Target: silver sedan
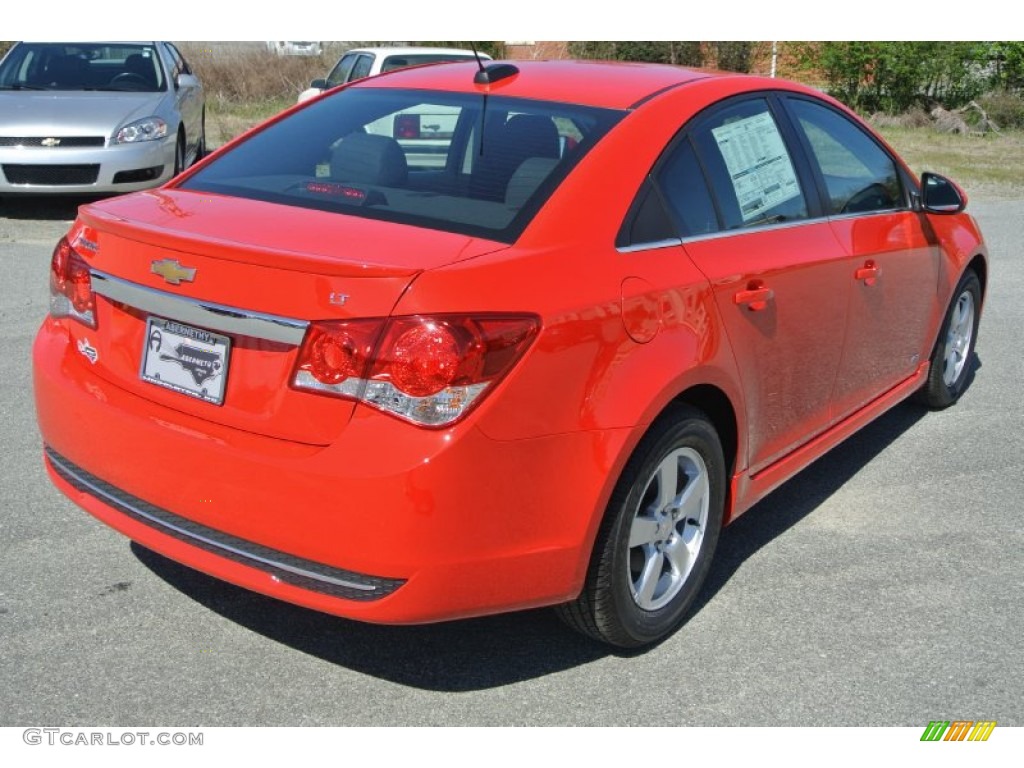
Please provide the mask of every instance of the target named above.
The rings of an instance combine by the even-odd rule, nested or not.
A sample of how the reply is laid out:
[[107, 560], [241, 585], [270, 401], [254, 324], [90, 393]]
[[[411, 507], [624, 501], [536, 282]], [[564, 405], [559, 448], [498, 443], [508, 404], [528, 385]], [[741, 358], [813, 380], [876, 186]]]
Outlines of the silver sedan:
[[177, 48], [169, 42], [51, 43], [20, 43], [14, 46], [0, 63], [0, 195], [35, 193], [64, 194], [120, 193], [158, 186], [202, 156], [205, 149], [205, 110], [202, 86]]

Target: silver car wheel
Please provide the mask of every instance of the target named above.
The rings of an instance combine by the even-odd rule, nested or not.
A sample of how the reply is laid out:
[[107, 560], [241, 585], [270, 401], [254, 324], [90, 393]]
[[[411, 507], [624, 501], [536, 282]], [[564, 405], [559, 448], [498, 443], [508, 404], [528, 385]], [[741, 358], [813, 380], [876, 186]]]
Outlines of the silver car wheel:
[[583, 588], [576, 599], [559, 607], [559, 616], [572, 627], [607, 644], [623, 648], [637, 648], [662, 640], [681, 624], [707, 576], [722, 525], [725, 503], [727, 464], [719, 434], [705, 413], [685, 403], [673, 403], [652, 423], [626, 463], [609, 500], [595, 543]]
[[663, 459], [649, 479], [631, 524], [628, 546], [630, 591], [638, 607], [647, 611], [655, 611], [670, 603], [684, 586], [699, 555], [707, 527], [710, 498], [708, 471], [703, 458], [692, 448], [684, 447], [671, 452]]
[[978, 335], [980, 312], [983, 293], [981, 282], [975, 269], [968, 268], [959, 281], [946, 310], [940, 331], [929, 360], [929, 369], [926, 381], [917, 398], [931, 409], [947, 408], [958, 400], [971, 381], [971, 364]]
[[948, 387], [952, 387], [959, 379], [967, 361], [974, 330], [975, 311], [973, 294], [965, 289], [958, 298], [954, 307], [948, 330], [945, 348], [946, 352], [943, 363], [943, 381]]

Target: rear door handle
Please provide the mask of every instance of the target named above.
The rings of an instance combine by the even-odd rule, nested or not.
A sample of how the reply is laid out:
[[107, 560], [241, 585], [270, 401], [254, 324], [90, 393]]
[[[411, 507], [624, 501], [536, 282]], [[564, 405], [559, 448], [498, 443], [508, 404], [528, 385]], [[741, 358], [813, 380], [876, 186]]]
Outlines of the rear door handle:
[[874, 285], [879, 274], [880, 270], [877, 265], [872, 259], [865, 262], [864, 266], [856, 270], [854, 274], [855, 279], [859, 281], [863, 280], [866, 286], [870, 286]]
[[746, 290], [741, 290], [734, 295], [734, 303], [737, 305], [746, 305], [750, 311], [760, 311], [766, 309], [768, 301], [774, 298], [774, 291], [766, 287], [761, 284], [751, 283]]

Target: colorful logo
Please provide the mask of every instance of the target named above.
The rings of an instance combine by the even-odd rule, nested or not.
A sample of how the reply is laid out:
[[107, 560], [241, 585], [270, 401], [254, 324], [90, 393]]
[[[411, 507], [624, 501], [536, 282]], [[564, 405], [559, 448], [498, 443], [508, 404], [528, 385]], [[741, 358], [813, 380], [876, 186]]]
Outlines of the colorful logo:
[[987, 741], [997, 724], [996, 721], [931, 721], [925, 729], [920, 741]]

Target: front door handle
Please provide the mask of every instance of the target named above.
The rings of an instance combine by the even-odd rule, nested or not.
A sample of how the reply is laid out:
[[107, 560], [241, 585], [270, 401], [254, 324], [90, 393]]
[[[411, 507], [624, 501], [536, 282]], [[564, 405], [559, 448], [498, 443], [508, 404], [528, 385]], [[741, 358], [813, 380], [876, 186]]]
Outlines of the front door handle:
[[734, 303], [737, 305], [746, 305], [750, 311], [760, 311], [766, 309], [768, 301], [774, 298], [774, 291], [759, 281], [753, 281], [747, 285], [747, 289], [737, 292], [734, 296]]
[[865, 262], [864, 266], [856, 270], [854, 274], [855, 279], [859, 281], [863, 280], [866, 286], [870, 286], [874, 285], [879, 274], [880, 270], [877, 265], [872, 259]]

